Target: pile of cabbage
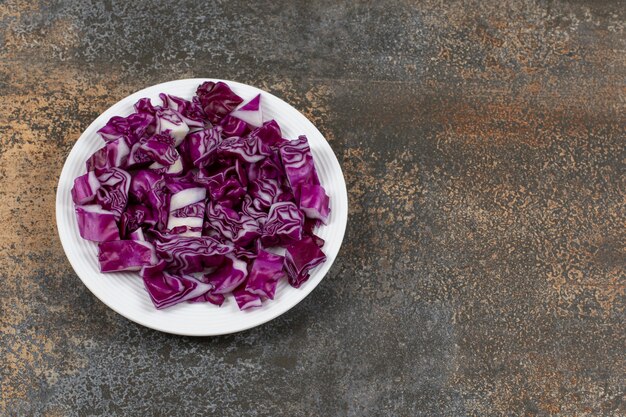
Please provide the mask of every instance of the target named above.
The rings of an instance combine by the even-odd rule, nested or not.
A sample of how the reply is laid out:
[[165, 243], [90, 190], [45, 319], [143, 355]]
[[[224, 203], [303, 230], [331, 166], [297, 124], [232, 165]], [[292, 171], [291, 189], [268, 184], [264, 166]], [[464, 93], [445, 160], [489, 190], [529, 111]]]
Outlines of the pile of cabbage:
[[72, 193], [80, 234], [85, 239], [99, 243], [98, 258], [102, 272], [138, 271], [156, 308], [162, 309], [183, 302], [207, 302], [221, 306], [229, 294], [233, 295], [240, 309], [261, 306], [264, 300], [274, 298], [279, 279], [286, 278], [291, 286], [298, 288], [308, 279], [310, 270], [324, 262], [323, 240], [314, 234], [316, 227], [329, 220], [329, 198], [319, 180], [306, 136], [291, 140], [283, 139], [278, 122], [262, 120], [261, 94], [246, 102], [222, 82], [205, 82], [198, 87], [191, 101], [160, 93], [161, 105], [153, 105], [149, 98], [140, 99], [134, 106], [136, 112], [126, 117], [113, 117], [98, 132], [106, 144], [86, 161], [87, 173], [75, 179]]

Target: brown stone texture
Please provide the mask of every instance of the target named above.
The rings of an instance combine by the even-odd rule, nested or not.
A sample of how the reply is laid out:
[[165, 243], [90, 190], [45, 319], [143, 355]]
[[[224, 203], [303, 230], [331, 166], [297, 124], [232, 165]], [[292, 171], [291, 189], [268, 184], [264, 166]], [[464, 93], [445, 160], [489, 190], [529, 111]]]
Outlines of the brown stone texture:
[[[626, 415], [626, 204], [626, 66], [625, 3], [618, 1], [317, 1], [50, 1], [0, 1], [0, 416], [171, 416], [175, 415], [300, 416]], [[317, 289], [293, 310], [266, 325], [239, 334], [212, 338], [177, 337], [146, 329], [112, 312], [89, 292], [72, 270], [61, 247], [54, 220], [56, 184], [65, 159], [81, 132], [104, 110], [128, 94], [158, 82], [191, 77], [215, 77], [253, 84], [287, 100], [314, 122], [330, 142], [344, 170], [350, 201], [350, 216], [345, 241], [336, 263]]]

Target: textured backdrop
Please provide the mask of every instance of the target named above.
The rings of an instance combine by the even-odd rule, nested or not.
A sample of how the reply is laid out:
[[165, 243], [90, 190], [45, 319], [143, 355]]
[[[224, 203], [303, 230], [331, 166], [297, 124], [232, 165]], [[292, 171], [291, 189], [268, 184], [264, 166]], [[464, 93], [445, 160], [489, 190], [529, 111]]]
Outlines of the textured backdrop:
[[[350, 1], [182, 2], [0, 1], [0, 416], [178, 415], [295, 416], [626, 415], [626, 256], [625, 251], [626, 47], [624, 2], [614, 1]], [[64, 256], [54, 222], [55, 188], [65, 158], [82, 131], [105, 109], [130, 93], [159, 82], [188, 77], [219, 77], [256, 85], [288, 101], [310, 118], [326, 136], [342, 164], [349, 190], [350, 216], [346, 238], [338, 259], [320, 286], [296, 308], [266, 325], [234, 336], [197, 339], [166, 335], [139, 326], [110, 311], [83, 286]]]

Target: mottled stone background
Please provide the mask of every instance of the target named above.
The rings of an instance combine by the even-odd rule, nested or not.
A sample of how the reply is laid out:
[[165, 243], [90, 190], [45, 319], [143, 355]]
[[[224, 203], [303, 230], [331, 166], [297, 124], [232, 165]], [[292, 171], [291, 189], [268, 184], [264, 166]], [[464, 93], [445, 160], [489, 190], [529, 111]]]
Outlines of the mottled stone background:
[[[175, 415], [298, 416], [626, 415], [626, 346], [625, 279], [626, 46], [624, 1], [466, 1], [221, 1], [209, 3], [190, 1], [7, 1], [0, 1], [0, 416], [171, 416]], [[132, 92], [162, 81], [203, 76], [231, 79], [256, 85], [284, 98], [309, 117], [328, 138], [344, 169], [350, 197], [350, 222], [339, 258], [322, 284], [292, 311], [264, 326], [236, 335], [201, 339], [171, 336], [143, 328], [110, 311], [83, 286], [64, 256], [54, 222], [55, 187], [65, 158], [83, 129], [106, 108]]]

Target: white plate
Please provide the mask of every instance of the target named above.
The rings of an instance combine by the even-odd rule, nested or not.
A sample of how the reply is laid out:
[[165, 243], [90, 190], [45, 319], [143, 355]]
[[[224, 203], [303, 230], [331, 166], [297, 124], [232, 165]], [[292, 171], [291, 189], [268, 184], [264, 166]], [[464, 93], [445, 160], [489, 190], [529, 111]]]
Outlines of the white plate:
[[163, 310], [157, 310], [153, 305], [137, 273], [125, 273], [103, 274], [99, 272], [96, 243], [84, 240], [80, 237], [70, 192], [75, 178], [86, 172], [85, 162], [92, 153], [103, 146], [104, 142], [96, 133], [113, 115], [125, 116], [134, 112], [133, 105], [141, 97], [150, 97], [155, 104], [160, 103], [158, 93], [167, 93], [189, 99], [193, 96], [198, 85], [205, 81], [220, 81], [213, 79], [185, 79], [155, 85], [128, 96], [114, 105], [102, 114], [88, 127], [75, 144], [66, 161], [59, 180], [56, 203], [56, 214], [58, 230], [63, 247], [72, 266], [83, 282], [95, 296], [116, 312], [137, 323], [156, 330], [180, 335], [201, 336], [228, 334], [255, 327], [283, 314], [303, 299], [318, 285], [333, 263], [339, 251], [346, 227], [348, 207], [346, 186], [339, 163], [330, 146], [323, 136], [307, 118], [283, 100], [254, 87], [230, 81], [224, 81], [246, 101], [261, 92], [263, 113], [266, 120], [275, 119], [279, 124], [285, 138], [295, 138], [304, 133], [308, 138], [320, 180], [330, 197], [331, 209], [329, 224], [320, 228], [316, 233], [327, 242], [323, 248], [328, 260], [312, 271], [310, 279], [298, 289], [292, 288], [283, 278], [278, 285], [275, 299], [264, 302], [262, 307], [240, 312], [232, 296], [220, 307], [205, 303], [182, 303]]

